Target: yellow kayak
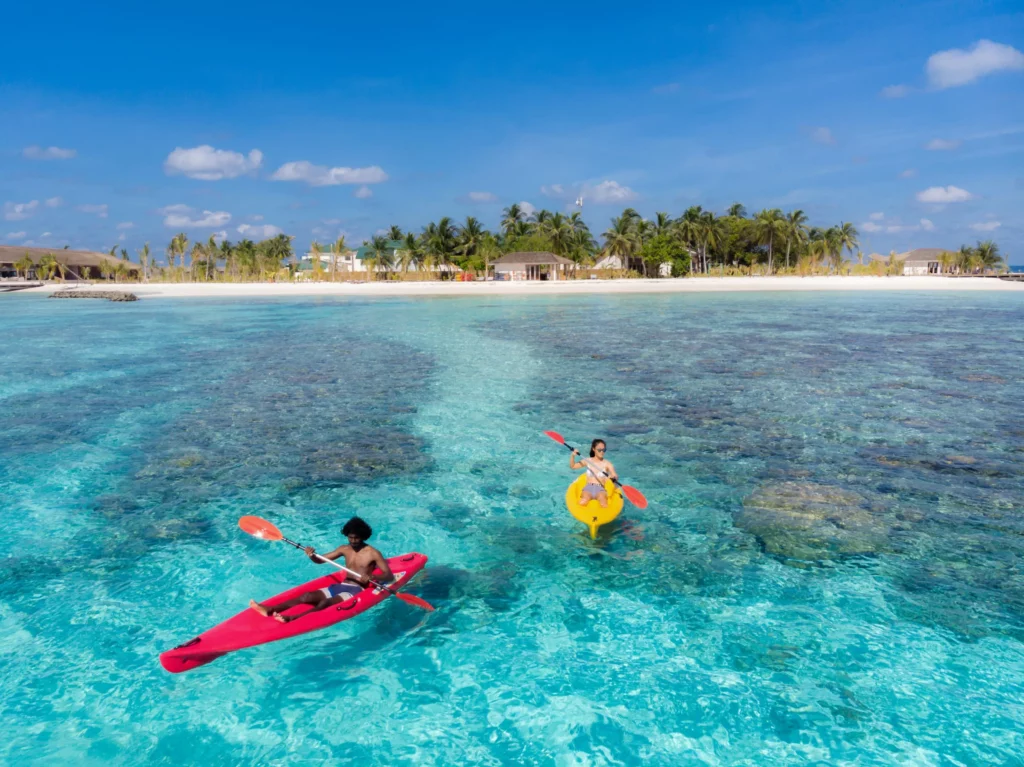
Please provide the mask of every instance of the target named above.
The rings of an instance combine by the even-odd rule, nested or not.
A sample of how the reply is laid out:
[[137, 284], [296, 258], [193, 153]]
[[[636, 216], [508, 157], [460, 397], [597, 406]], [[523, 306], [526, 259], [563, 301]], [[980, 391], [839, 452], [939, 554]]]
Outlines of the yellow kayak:
[[608, 506], [603, 508], [597, 500], [592, 500], [585, 506], [580, 505], [579, 500], [582, 490], [586, 483], [587, 475], [583, 474], [579, 477], [568, 487], [565, 497], [567, 507], [573, 517], [587, 525], [592, 538], [596, 538], [597, 528], [614, 520], [621, 512], [624, 504], [622, 494], [611, 480], [606, 480], [604, 486], [608, 496]]

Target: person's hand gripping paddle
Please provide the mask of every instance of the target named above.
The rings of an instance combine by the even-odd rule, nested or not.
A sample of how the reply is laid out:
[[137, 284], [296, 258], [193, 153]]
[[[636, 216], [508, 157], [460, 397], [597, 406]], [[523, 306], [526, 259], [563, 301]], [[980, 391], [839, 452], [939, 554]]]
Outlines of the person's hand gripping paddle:
[[[617, 480], [611, 477], [605, 472], [592, 466], [591, 467], [612, 481], [621, 488], [624, 495], [632, 504], [638, 508], [643, 509], [647, 508], [648, 502], [644, 495], [635, 487], [624, 485]], [[558, 433], [554, 431], [544, 431], [545, 435], [574, 452], [577, 449], [566, 443], [564, 438]]]
[[[282, 541], [301, 550], [305, 548], [303, 545], [284, 537], [280, 530], [270, 522], [257, 516], [244, 516], [239, 519], [239, 526], [243, 531], [259, 539], [274, 541]], [[367, 579], [369, 584], [406, 603], [428, 611], [434, 611], [434, 607], [424, 600], [411, 594], [401, 593], [391, 589], [371, 579]], [[361, 581], [363, 577], [358, 573], [332, 560], [316, 555], [320, 561], [330, 564], [352, 575]]]

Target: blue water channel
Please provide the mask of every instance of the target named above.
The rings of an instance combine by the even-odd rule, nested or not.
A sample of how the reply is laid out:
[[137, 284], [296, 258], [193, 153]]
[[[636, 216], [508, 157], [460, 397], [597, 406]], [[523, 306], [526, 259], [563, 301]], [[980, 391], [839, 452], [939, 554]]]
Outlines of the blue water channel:
[[[1024, 296], [1015, 293], [923, 294], [887, 292], [479, 299], [293, 300], [146, 299], [131, 305], [7, 295], [0, 300], [0, 704], [1, 764], [361, 765], [1020, 764], [1024, 736]], [[291, 549], [245, 536], [236, 521], [251, 512], [273, 519], [289, 536], [324, 549], [340, 542], [339, 525], [358, 512], [376, 528], [372, 542], [388, 555], [421, 550], [431, 563], [410, 589], [438, 607], [430, 615], [393, 601], [323, 632], [235, 653], [183, 675], [165, 673], [157, 656], [259, 599], [325, 572]], [[619, 473], [651, 501], [644, 511], [630, 507], [594, 541], [563, 507], [569, 455], [541, 433], [549, 428], [580, 444], [604, 436]]]

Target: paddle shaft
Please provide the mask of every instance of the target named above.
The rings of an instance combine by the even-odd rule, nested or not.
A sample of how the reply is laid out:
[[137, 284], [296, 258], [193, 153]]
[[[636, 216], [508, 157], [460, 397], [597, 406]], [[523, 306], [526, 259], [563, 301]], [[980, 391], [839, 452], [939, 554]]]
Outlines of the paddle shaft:
[[[621, 488], [622, 486], [618, 479], [612, 477], [606, 472], [599, 468], [595, 467], [589, 463], [581, 456], [581, 460], [591, 469], [595, 469]], [[564, 442], [561, 443], [573, 453], [577, 452], [575, 448]]]
[[[363, 577], [358, 573], [334, 561], [320, 555], [316, 554], [317, 559], [323, 562], [331, 564], [341, 570], [354, 576], [359, 580]], [[367, 578], [368, 583], [373, 586], [384, 591], [393, 596], [397, 596], [397, 592], [391, 590], [390, 588], [371, 579]], [[303, 550], [306, 548], [301, 544], [282, 536], [281, 540], [293, 546], [298, 549]]]

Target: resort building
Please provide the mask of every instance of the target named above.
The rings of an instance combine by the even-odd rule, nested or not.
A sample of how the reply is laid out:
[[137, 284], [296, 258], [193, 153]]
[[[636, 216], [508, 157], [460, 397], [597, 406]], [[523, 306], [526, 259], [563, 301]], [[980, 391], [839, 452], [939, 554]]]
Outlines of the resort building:
[[[368, 262], [372, 260], [374, 256], [372, 248], [365, 245], [354, 249], [349, 249], [337, 258], [336, 273], [353, 272], [366, 272], [370, 270]], [[401, 270], [401, 256], [404, 249], [404, 242], [397, 240], [389, 240], [384, 255], [392, 266], [392, 270]], [[312, 271], [316, 254], [311, 251], [301, 257], [298, 271], [300, 275], [307, 274]], [[332, 254], [328, 247], [320, 253], [320, 259], [324, 272], [330, 272]], [[381, 272], [386, 270], [381, 265], [377, 265], [375, 271]], [[416, 271], [415, 266], [410, 264], [409, 271]]]
[[[896, 261], [903, 261], [903, 275], [917, 275], [942, 274], [940, 257], [943, 253], [952, 252], [945, 249], [931, 248], [919, 248], [895, 255]], [[879, 261], [888, 264], [891, 256], [874, 253], [869, 256], [870, 261]]]
[[514, 280], [562, 280], [567, 279], [567, 272], [575, 266], [574, 262], [568, 259], [549, 252], [520, 252], [508, 254], [490, 263], [495, 273], [495, 279]]
[[31, 260], [31, 264], [27, 269], [27, 279], [43, 279], [39, 265], [46, 255], [51, 255], [58, 266], [54, 270], [52, 276], [67, 280], [90, 279], [114, 279], [113, 271], [120, 265], [122, 270], [127, 270], [130, 278], [137, 278], [141, 269], [140, 265], [129, 261], [116, 258], [100, 252], [15, 246], [0, 246], [0, 279], [15, 279], [25, 274], [21, 264]]

